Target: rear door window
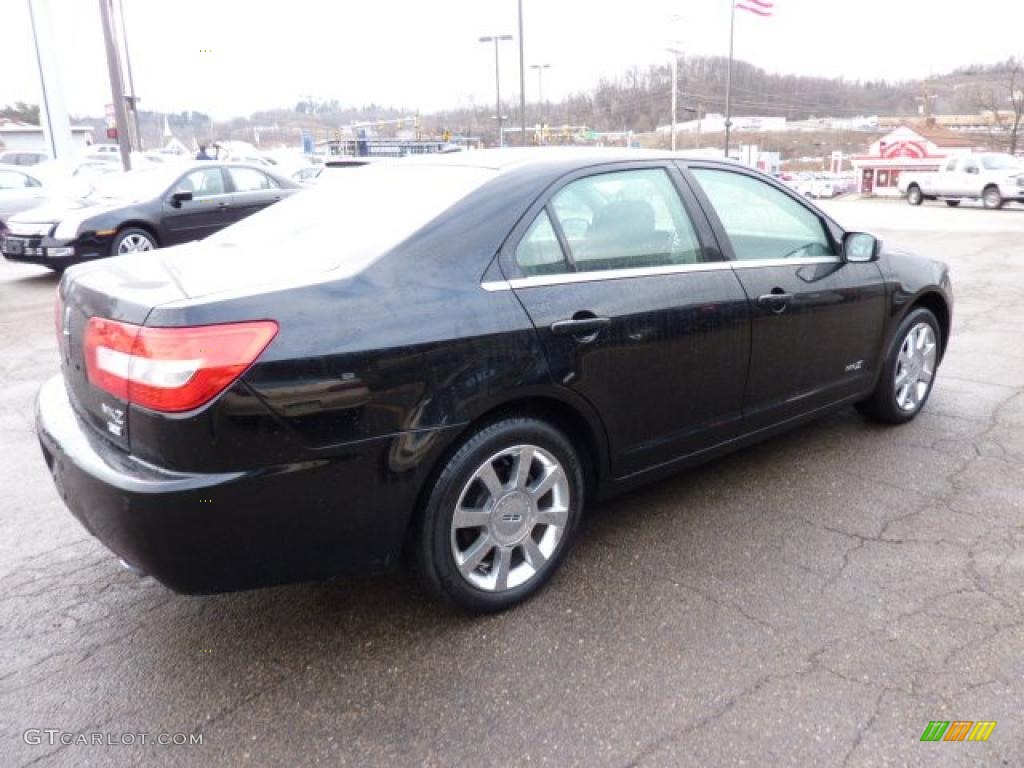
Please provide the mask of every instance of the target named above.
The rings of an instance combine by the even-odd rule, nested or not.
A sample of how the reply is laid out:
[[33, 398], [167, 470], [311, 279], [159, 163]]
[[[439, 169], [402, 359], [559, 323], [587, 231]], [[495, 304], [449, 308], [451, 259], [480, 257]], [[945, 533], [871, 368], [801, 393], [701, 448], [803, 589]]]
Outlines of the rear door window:
[[663, 168], [652, 168], [609, 172], [583, 178], [569, 184], [552, 198], [551, 207], [565, 236], [576, 270], [580, 272], [693, 264], [700, 260], [701, 248], [694, 228], [671, 179]]
[[515, 259], [520, 270], [527, 276], [557, 274], [568, 271], [568, 267], [565, 257], [550, 219], [546, 211], [542, 210], [516, 248]]

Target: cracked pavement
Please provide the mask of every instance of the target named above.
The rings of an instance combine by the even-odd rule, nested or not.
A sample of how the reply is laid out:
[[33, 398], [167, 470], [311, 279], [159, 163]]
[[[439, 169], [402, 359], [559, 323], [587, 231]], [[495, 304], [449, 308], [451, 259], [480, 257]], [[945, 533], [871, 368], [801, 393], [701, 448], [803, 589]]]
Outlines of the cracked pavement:
[[[853, 409], [595, 508], [569, 561], [539, 598], [504, 615], [468, 620], [429, 602], [403, 578], [353, 579], [210, 597], [182, 597], [130, 574], [67, 513], [54, 490], [32, 433], [32, 401], [39, 384], [56, 371], [51, 302], [56, 278], [42, 270], [0, 262], [0, 490], [0, 752], [8, 766], [327, 765], [783, 766], [1024, 765], [1024, 343], [1024, 209], [984, 210], [858, 201], [826, 204], [844, 225], [876, 232], [890, 244], [943, 258], [952, 265], [957, 304], [950, 349], [925, 412], [912, 424], [892, 429], [865, 423]], [[25, 744], [26, 730], [202, 733], [203, 746], [163, 747]], [[988, 743], [920, 743], [930, 720], [998, 720]]]

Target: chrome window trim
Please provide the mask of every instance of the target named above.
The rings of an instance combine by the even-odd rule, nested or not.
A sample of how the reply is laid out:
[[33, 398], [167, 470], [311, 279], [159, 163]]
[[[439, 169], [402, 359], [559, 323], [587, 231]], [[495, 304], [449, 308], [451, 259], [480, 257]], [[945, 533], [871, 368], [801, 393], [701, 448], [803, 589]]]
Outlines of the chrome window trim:
[[842, 263], [838, 257], [818, 257], [753, 260], [739, 262], [731, 261], [706, 262], [694, 264], [639, 268], [539, 275], [507, 280], [484, 281], [480, 286], [487, 292], [505, 291], [522, 288], [541, 287], [599, 281], [682, 274], [697, 272], [715, 271], [761, 267], [798, 266]]
[[799, 258], [755, 259], [728, 262], [735, 268], [740, 269], [753, 268], [765, 266], [769, 267], [788, 266], [798, 266], [818, 264], [835, 264], [842, 263], [843, 260], [838, 256], [831, 256], [807, 257]]

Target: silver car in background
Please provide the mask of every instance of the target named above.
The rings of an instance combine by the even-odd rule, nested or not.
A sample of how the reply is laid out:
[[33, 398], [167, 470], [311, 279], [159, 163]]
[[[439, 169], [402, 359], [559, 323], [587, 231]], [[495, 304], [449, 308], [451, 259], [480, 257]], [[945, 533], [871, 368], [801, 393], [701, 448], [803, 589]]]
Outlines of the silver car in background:
[[0, 164], [0, 232], [6, 228], [6, 221], [9, 216], [36, 206], [45, 199], [47, 192], [43, 181], [25, 166]]

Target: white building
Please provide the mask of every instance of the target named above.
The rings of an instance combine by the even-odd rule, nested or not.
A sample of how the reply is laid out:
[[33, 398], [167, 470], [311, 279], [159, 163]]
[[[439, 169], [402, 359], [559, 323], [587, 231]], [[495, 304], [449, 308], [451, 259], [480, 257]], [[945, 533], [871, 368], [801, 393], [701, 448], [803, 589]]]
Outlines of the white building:
[[[0, 148], [8, 150], [42, 151], [47, 153], [49, 146], [45, 139], [44, 131], [40, 126], [17, 122], [0, 120]], [[86, 126], [71, 126], [72, 140], [72, 146], [77, 150], [84, 150], [93, 143], [93, 128]]]
[[[761, 116], [735, 116], [731, 118], [733, 132], [782, 132], [787, 130], [787, 119], [783, 117]], [[691, 120], [677, 123], [677, 133], [714, 133], [725, 132], [725, 120], [724, 115], [717, 113], [708, 113], [699, 120]], [[671, 134], [671, 124], [656, 127], [656, 132], [662, 134]]]

